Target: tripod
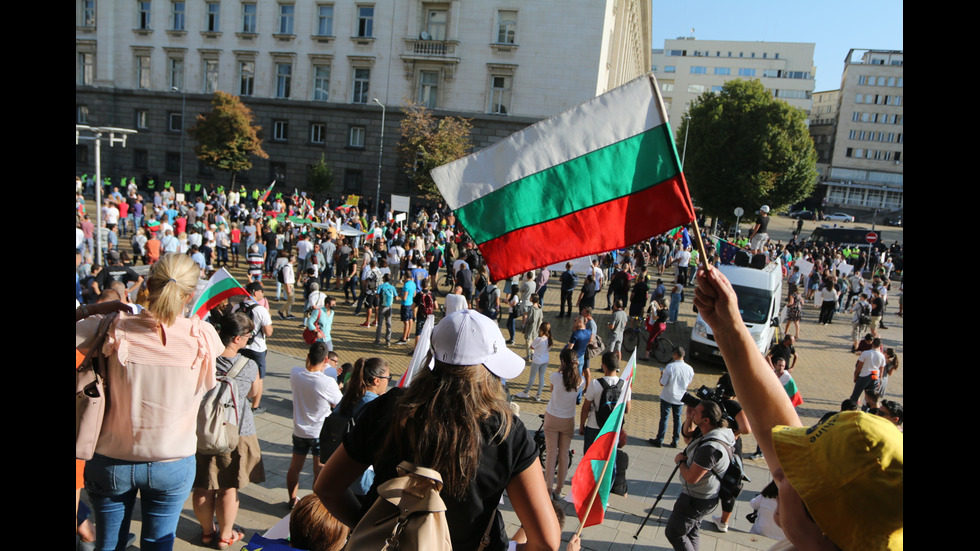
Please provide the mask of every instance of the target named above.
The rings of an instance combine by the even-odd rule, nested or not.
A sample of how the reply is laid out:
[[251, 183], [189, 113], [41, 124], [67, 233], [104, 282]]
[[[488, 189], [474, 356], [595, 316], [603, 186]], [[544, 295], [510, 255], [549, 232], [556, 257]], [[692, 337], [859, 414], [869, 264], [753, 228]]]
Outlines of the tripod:
[[652, 507], [650, 509], [646, 517], [639, 527], [636, 533], [633, 537], [637, 539], [642, 529], [649, 520], [658, 503], [662, 498], [666, 490], [677, 471], [678, 471], [680, 463], [677, 463], [670, 476], [665, 483]]

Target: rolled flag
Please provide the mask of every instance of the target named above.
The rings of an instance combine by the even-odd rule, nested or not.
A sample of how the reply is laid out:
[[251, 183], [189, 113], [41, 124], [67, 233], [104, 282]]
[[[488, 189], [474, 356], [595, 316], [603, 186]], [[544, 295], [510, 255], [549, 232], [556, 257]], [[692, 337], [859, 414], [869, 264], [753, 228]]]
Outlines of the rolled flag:
[[228, 298], [238, 295], [249, 297], [248, 293], [226, 269], [223, 267], [215, 272], [201, 291], [191, 311], [192, 315], [196, 315], [202, 320], [206, 318], [210, 310]]
[[397, 386], [401, 388], [409, 385], [413, 377], [425, 364], [427, 358], [430, 360], [427, 367], [432, 368], [434, 363], [429, 356], [430, 346], [430, 340], [434, 324], [434, 315], [430, 314], [427, 317], [419, 336], [418, 341], [408, 368], [399, 381]]
[[654, 76], [645, 75], [551, 118], [535, 124], [479, 152], [432, 170], [431, 176], [459, 222], [468, 231], [484, 257], [492, 278], [498, 280], [554, 263], [627, 246], [694, 220], [694, 211]]
[[636, 362], [636, 349], [633, 353], [620, 378], [625, 381], [624, 387], [614, 408], [601, 429], [598, 435], [581, 460], [574, 474], [572, 482], [572, 501], [583, 528], [602, 523], [607, 505], [612, 483], [613, 468], [615, 464], [619, 438], [623, 422], [627, 402], [629, 398]]

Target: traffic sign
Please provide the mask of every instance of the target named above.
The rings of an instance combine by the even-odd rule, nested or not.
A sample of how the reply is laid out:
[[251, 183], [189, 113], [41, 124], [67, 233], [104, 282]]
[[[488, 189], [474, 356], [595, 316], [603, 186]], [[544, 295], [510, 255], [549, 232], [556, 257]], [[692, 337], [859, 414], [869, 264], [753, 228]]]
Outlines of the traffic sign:
[[866, 242], [870, 244], [874, 244], [878, 239], [878, 238], [877, 234], [873, 232], [869, 232], [866, 236]]

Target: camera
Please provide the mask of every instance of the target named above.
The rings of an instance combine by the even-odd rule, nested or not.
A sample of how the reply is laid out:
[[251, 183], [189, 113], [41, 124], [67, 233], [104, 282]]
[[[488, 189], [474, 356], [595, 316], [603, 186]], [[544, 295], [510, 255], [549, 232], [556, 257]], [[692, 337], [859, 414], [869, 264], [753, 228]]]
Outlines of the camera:
[[683, 405], [694, 408], [703, 400], [707, 400], [712, 401], [718, 404], [722, 411], [722, 417], [726, 419], [732, 420], [725, 407], [725, 400], [727, 396], [724, 392], [721, 386], [713, 388], [703, 385], [692, 394], [686, 393], [681, 398]]

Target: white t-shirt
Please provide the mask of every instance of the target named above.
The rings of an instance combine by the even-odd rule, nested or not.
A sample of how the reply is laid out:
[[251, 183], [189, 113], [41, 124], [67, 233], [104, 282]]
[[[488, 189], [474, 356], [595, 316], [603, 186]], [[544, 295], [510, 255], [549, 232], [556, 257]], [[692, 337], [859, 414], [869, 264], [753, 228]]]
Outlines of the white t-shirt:
[[321, 371], [314, 372], [308, 371], [303, 365], [293, 368], [290, 377], [290, 382], [292, 390], [294, 435], [301, 438], [319, 438], [324, 419], [331, 414], [332, 409], [338, 404], [342, 397], [336, 380], [326, 375]]
[[575, 417], [578, 392], [584, 384], [584, 379], [580, 378], [578, 387], [570, 392], [565, 390], [562, 376], [560, 371], [551, 374], [549, 381], [553, 387], [552, 395], [546, 407], [546, 413], [556, 417], [566, 419]]
[[[599, 405], [597, 402], [601, 399], [602, 391], [602, 386], [599, 382], [600, 379], [593, 379], [584, 395], [582, 400], [592, 402], [587, 422], [586, 427], [595, 429], [599, 429], [596, 419], [596, 411]], [[620, 379], [618, 376], [607, 376], [600, 378], [606, 380], [609, 385], [616, 385]], [[626, 394], [625, 401], [629, 402], [631, 399], [631, 388], [625, 390]]]
[[549, 363], [549, 347], [548, 342], [549, 340], [547, 336], [537, 336], [532, 342], [531, 346], [533, 350], [532, 363], [536, 364]]
[[880, 373], [881, 369], [886, 365], [886, 357], [878, 349], [870, 349], [863, 352], [858, 359], [859, 362], [863, 362], [861, 370], [859, 374], [860, 377], [866, 377], [870, 375], [874, 372]]
[[266, 336], [264, 331], [264, 327], [272, 325], [272, 318], [267, 308], [257, 304], [251, 311], [251, 317], [253, 322], [255, 335], [251, 343], [244, 348], [257, 352], [263, 352], [267, 350], [266, 340]]
[[660, 380], [660, 382], [664, 387], [660, 395], [661, 400], [674, 405], [682, 404], [681, 398], [686, 392], [688, 387], [693, 379], [694, 373], [692, 367], [681, 360], [669, 362], [664, 368]]

